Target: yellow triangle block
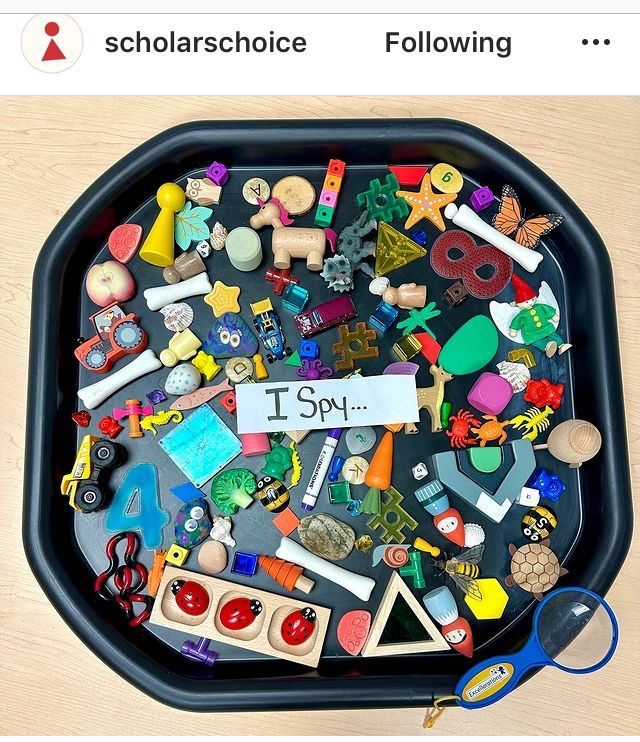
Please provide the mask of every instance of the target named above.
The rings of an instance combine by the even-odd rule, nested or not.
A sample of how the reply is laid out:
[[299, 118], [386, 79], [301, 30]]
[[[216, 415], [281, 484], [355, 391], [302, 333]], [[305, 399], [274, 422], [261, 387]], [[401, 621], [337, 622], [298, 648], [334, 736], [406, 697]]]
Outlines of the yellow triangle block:
[[[370, 629], [368, 637], [361, 653], [363, 657], [371, 657], [410, 654], [437, 651], [448, 651], [450, 647], [436, 626], [398, 573], [393, 571]], [[410, 632], [412, 623], [420, 635], [413, 640], [404, 635]], [[395, 629], [393, 623], [398, 624]], [[393, 635], [397, 632], [397, 638]]]
[[426, 255], [427, 251], [407, 236], [385, 222], [380, 222], [378, 226], [375, 267], [375, 276], [382, 276], [394, 270], [402, 267]]

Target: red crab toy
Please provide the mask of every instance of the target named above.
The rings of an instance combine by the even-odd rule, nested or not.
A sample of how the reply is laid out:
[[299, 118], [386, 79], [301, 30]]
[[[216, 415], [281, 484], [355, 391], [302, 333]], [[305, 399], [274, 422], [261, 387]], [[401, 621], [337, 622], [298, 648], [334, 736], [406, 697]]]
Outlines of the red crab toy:
[[450, 423], [452, 421], [451, 430], [444, 430], [450, 441], [450, 446], [462, 449], [475, 442], [474, 438], [469, 436], [471, 426], [478, 427], [481, 423], [473, 415], [472, 413], [466, 410], [460, 409], [457, 413], [449, 418]]
[[565, 385], [561, 383], [554, 385], [547, 378], [542, 378], [537, 380], [529, 379], [525, 392], [523, 396], [523, 400], [532, 404], [541, 409], [548, 405], [557, 410], [561, 404]]

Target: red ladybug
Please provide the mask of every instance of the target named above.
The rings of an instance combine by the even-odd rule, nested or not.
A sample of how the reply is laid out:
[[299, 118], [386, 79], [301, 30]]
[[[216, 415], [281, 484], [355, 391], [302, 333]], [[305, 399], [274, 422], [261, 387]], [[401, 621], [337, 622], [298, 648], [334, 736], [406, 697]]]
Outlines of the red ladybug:
[[290, 613], [284, 620], [281, 626], [281, 633], [282, 637], [286, 643], [292, 646], [296, 646], [301, 644], [309, 638], [314, 631], [316, 619], [316, 613], [309, 607], [304, 608]]
[[251, 600], [247, 598], [236, 598], [226, 603], [220, 610], [219, 619], [224, 627], [231, 630], [239, 630], [251, 625], [262, 610], [262, 605], [259, 600], [255, 599]]
[[189, 580], [175, 579], [171, 585], [171, 590], [175, 597], [177, 604], [182, 611], [193, 616], [199, 616], [206, 612], [209, 607], [210, 602], [209, 595], [205, 588], [200, 584], [194, 581]]

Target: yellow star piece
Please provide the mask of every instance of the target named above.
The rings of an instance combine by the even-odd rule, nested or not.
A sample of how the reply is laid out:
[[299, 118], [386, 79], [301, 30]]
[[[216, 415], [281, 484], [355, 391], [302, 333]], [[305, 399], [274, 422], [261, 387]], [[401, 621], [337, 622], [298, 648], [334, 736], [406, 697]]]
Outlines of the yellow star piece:
[[434, 193], [431, 187], [430, 175], [428, 173], [424, 175], [419, 192], [397, 191], [395, 196], [404, 198], [412, 210], [405, 224], [405, 229], [409, 229], [424, 218], [429, 220], [442, 231], [445, 231], [445, 225], [440, 210], [457, 198], [457, 194]]
[[211, 307], [214, 315], [217, 319], [226, 312], [240, 313], [240, 306], [238, 300], [241, 289], [236, 286], [229, 287], [220, 281], [216, 281], [211, 292], [204, 297], [204, 301]]

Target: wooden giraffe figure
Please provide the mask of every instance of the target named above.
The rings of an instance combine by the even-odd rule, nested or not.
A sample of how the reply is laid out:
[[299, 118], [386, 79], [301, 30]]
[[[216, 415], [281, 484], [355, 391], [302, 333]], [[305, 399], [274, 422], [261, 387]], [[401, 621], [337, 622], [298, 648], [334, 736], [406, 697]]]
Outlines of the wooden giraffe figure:
[[440, 432], [443, 428], [441, 420], [441, 407], [444, 400], [444, 390], [445, 384], [453, 379], [453, 375], [449, 373], [439, 366], [431, 365], [429, 370], [434, 379], [434, 385], [428, 388], [417, 388], [417, 393], [418, 409], [428, 409], [432, 424], [431, 429], [432, 432]]

